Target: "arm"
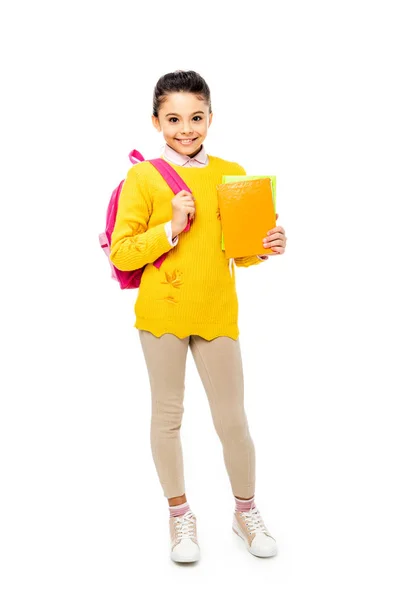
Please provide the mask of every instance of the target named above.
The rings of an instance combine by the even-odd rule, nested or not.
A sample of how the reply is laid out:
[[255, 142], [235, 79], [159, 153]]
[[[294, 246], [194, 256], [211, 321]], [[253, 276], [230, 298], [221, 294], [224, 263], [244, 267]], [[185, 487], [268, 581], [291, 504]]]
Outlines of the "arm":
[[152, 210], [152, 202], [146, 186], [136, 168], [132, 167], [129, 171], [120, 193], [116, 218], [114, 229], [111, 237], [110, 260], [120, 271], [128, 271], [138, 269], [149, 263], [153, 262], [163, 254], [172, 249], [169, 241], [165, 222], [148, 229], [148, 223]]

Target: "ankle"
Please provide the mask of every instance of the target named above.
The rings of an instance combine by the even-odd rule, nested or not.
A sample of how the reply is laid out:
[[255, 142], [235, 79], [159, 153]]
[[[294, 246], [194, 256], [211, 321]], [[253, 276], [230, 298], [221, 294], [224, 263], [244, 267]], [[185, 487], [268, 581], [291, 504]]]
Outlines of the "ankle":
[[177, 506], [187, 502], [187, 499], [185, 494], [176, 497], [168, 498], [168, 503], [170, 507], [175, 506]]

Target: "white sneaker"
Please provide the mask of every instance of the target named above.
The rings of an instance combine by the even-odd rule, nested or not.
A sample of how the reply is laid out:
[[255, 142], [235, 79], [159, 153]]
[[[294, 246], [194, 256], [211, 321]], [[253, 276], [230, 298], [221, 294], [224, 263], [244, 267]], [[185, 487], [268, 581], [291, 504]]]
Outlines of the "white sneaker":
[[269, 557], [274, 556], [277, 552], [276, 540], [271, 535], [267, 529], [257, 508], [253, 508], [248, 511], [239, 512], [235, 510], [233, 518], [233, 531], [244, 540], [247, 548], [253, 555], [260, 557]]
[[177, 562], [194, 562], [200, 559], [200, 551], [197, 539], [197, 533], [196, 518], [190, 509], [184, 515], [177, 517], [170, 517], [169, 524], [170, 524], [171, 546], [171, 559]]

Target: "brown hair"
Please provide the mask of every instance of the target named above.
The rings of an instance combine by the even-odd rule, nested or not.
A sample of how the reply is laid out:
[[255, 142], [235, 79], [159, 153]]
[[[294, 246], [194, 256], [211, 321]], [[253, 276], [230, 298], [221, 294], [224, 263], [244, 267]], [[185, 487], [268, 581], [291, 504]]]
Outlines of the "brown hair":
[[187, 71], [177, 70], [177, 71], [165, 74], [158, 81], [154, 89], [153, 96], [153, 116], [158, 117], [160, 107], [169, 93], [180, 92], [185, 92], [192, 93], [200, 97], [208, 104], [210, 113], [212, 112], [211, 105], [210, 90], [205, 80], [195, 71]]

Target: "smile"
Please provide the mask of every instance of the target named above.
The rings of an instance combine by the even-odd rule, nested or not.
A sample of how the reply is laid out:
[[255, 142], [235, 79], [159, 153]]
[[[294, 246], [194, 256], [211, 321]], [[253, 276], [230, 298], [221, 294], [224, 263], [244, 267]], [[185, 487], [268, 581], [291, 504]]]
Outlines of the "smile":
[[186, 146], [191, 145], [195, 140], [196, 142], [197, 138], [192, 138], [194, 139], [177, 139], [181, 144]]

